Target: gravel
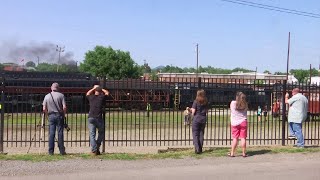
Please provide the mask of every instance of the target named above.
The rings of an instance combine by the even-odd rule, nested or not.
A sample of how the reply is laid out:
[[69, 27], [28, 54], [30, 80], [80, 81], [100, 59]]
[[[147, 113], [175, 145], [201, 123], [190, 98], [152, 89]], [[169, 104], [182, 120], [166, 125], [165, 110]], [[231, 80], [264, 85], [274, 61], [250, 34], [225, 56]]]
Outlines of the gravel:
[[153, 168], [165, 167], [194, 166], [207, 164], [211, 165], [212, 164], [227, 165], [230, 163], [254, 163], [258, 162], [271, 163], [277, 163], [283, 161], [306, 161], [310, 160], [320, 162], [320, 153], [310, 153], [308, 154], [297, 153], [293, 154], [272, 154], [258, 155], [246, 158], [242, 158], [241, 156], [233, 158], [227, 157], [217, 157], [198, 159], [193, 158], [175, 159], [153, 160], [135, 160], [131, 161], [113, 160], [108, 160], [94, 159], [86, 160], [80, 159], [64, 160], [49, 162], [40, 162], [18, 161], [0, 161], [0, 177], [18, 176], [19, 177], [34, 175], [43, 175], [64, 174], [82, 172], [110, 171], [137, 170], [143, 170]]

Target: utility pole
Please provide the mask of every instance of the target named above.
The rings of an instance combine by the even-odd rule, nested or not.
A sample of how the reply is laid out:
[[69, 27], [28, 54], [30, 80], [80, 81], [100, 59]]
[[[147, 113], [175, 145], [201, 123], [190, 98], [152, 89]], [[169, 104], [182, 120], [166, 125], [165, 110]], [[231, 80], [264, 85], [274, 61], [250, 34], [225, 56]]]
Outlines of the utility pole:
[[39, 66], [39, 56], [37, 56], [38, 64]]
[[312, 70], [312, 65], [310, 63], [310, 69], [309, 74], [310, 72], [309, 77], [310, 75], [309, 80], [309, 86], [311, 84]]
[[255, 76], [254, 80], [255, 79], [256, 82], [257, 76], [257, 67], [256, 65]]
[[199, 55], [199, 51], [198, 47], [199, 49], [199, 45], [197, 42], [196, 47], [196, 80], [198, 80], [198, 72], [199, 74], [198, 70], [198, 65]]
[[287, 74], [286, 80], [288, 81], [289, 66], [290, 50], [290, 33], [289, 31], [288, 43], [288, 47], [287, 60], [287, 71], [286, 74], [287, 72], [286, 76]]
[[66, 47], [61, 47], [57, 45], [56, 47], [56, 51], [59, 52], [59, 57], [57, 65], [57, 73], [59, 69], [60, 58], [61, 56], [61, 52], [64, 52], [65, 48]]

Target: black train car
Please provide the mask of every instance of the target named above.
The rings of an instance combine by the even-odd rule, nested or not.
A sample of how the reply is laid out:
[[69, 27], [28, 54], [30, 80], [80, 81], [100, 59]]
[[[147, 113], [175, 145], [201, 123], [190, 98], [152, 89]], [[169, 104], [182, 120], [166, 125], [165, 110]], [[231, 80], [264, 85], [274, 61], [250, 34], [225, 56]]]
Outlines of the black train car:
[[[88, 108], [88, 104], [85, 93], [96, 84], [100, 84], [101, 83], [89, 74], [85, 73], [66, 73], [44, 72], [3, 72], [2, 75], [4, 79], [5, 105], [6, 112], [36, 112], [41, 111], [41, 104], [45, 94], [51, 91], [50, 87], [53, 82], [58, 82], [61, 87], [61, 92], [65, 95], [69, 112], [87, 112]], [[110, 96], [107, 97], [106, 104], [106, 108], [115, 108], [132, 109], [145, 110], [148, 103], [151, 104], [152, 109], [157, 110], [165, 107], [169, 107], [170, 95], [172, 92], [168, 83], [147, 81], [142, 79], [126, 79], [122, 80], [107, 80], [105, 86], [110, 92]]]
[[[250, 110], [257, 110], [258, 106], [262, 107], [266, 105], [266, 106], [270, 106], [270, 101], [271, 91], [265, 90], [255, 90], [249, 85], [232, 84], [222, 83], [209, 83], [201, 86], [201, 88], [205, 90], [208, 100], [210, 108], [228, 108], [231, 101], [235, 99], [236, 92], [240, 91], [246, 94], [249, 107]], [[187, 107], [191, 107], [193, 102], [196, 97], [196, 93], [199, 88], [197, 84], [191, 83], [181, 83], [176, 86], [174, 98], [174, 105], [178, 108], [182, 110]]]
[[99, 84], [99, 81], [98, 81], [88, 73], [77, 73], [38, 72], [26, 72], [4, 71], [0, 71], [3, 84], [2, 88], [5, 94], [4, 104], [5, 112], [37, 112], [41, 111], [43, 98], [47, 93], [51, 91], [50, 87], [53, 82], [57, 82], [60, 84], [62, 91], [65, 95], [68, 107], [74, 107], [69, 110], [82, 111], [84, 99], [83, 95], [84, 91], [95, 84]]
[[147, 104], [150, 104], [153, 110], [158, 110], [162, 108], [169, 107], [170, 95], [172, 92], [169, 83], [151, 81], [147, 81], [143, 79], [124, 79], [122, 80], [110, 80], [106, 81], [105, 87], [110, 91], [110, 95], [107, 99], [107, 107], [123, 108], [129, 110], [133, 109], [142, 110], [146, 110]]

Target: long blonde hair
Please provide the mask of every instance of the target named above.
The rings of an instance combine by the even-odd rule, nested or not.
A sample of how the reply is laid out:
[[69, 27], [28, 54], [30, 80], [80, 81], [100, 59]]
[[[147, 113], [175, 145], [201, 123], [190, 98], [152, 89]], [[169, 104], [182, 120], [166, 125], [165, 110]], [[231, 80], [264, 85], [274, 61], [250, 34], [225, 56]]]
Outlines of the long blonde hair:
[[237, 92], [236, 97], [236, 110], [248, 110], [248, 104], [246, 100], [246, 96], [245, 94], [241, 92]]
[[201, 89], [197, 91], [196, 101], [200, 104], [203, 105], [207, 105], [207, 100], [205, 92], [203, 89]]

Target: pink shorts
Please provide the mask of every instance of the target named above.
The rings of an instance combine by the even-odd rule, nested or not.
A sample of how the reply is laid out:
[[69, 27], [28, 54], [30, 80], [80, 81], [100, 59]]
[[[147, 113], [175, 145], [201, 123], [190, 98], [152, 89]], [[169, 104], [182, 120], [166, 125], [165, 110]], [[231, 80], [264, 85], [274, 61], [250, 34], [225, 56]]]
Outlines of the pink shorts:
[[240, 124], [236, 126], [231, 126], [232, 132], [232, 137], [235, 138], [246, 138], [247, 136], [247, 120], [244, 121]]

